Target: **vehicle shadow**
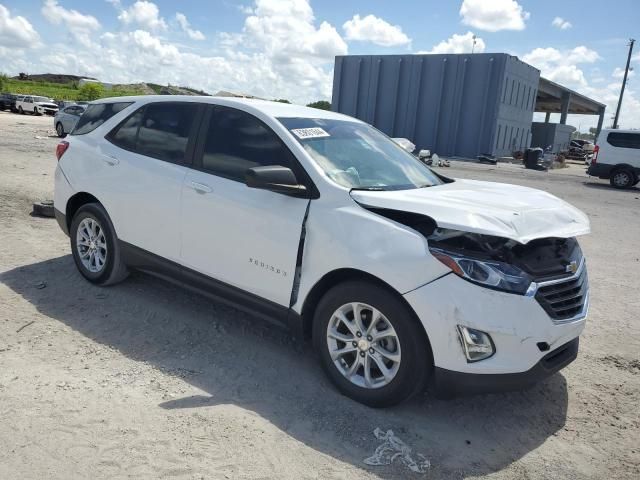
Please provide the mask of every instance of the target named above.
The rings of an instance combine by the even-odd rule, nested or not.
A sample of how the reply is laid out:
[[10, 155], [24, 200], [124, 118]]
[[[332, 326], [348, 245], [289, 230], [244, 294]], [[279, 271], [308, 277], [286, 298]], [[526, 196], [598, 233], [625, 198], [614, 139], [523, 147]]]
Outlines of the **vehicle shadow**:
[[583, 185], [590, 188], [607, 190], [611, 191], [612, 190], [620, 192], [640, 193], [640, 184], [634, 186], [627, 189], [617, 189], [613, 187], [608, 183], [598, 183], [594, 181], [589, 182], [584, 180]]
[[256, 413], [290, 436], [312, 448], [336, 459], [370, 471], [383, 478], [410, 478], [416, 475], [399, 462], [390, 467], [369, 467], [363, 463], [381, 442], [372, 436], [375, 428], [390, 429], [417, 453], [421, 453], [432, 462], [429, 478], [463, 478], [497, 472], [537, 448], [565, 424], [568, 399], [566, 381], [559, 373], [529, 391], [440, 401], [427, 394], [394, 408], [376, 410], [360, 405], [338, 394], [322, 373], [308, 344], [294, 340], [286, 333], [243, 313], [144, 274], [134, 274], [124, 283], [108, 288], [93, 287], [77, 273], [70, 254], [58, 258], [19, 267], [1, 274], [0, 281], [27, 300], [41, 313], [65, 324], [90, 339], [118, 350], [123, 355], [137, 361], [143, 361], [165, 372], [180, 372], [180, 378], [207, 393], [163, 402], [158, 407], [165, 409], [201, 409], [220, 404], [233, 404]]

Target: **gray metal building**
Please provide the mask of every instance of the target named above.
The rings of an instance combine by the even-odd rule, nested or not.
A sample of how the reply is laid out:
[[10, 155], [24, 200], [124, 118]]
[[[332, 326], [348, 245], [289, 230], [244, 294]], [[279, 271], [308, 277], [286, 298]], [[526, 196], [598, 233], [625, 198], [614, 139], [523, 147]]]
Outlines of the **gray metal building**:
[[[560, 112], [564, 123], [567, 113], [587, 113], [604, 115], [604, 106], [541, 78], [539, 70], [506, 53], [482, 54], [391, 55], [337, 56], [335, 62], [333, 88], [332, 109], [361, 119], [375, 126], [390, 136], [408, 138], [420, 148], [425, 148], [442, 155], [472, 158], [482, 153], [503, 156], [530, 146], [533, 111]], [[541, 104], [541, 80], [550, 93]], [[563, 90], [555, 96], [555, 87]]]

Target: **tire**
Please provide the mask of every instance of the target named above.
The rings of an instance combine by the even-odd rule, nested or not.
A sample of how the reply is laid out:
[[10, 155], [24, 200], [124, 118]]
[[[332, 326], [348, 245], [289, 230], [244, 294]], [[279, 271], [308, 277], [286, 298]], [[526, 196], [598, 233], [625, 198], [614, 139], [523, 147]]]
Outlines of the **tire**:
[[36, 107], [34, 107], [33, 114], [35, 116], [39, 116], [42, 115], [38, 112]]
[[626, 168], [620, 168], [613, 171], [610, 178], [610, 183], [614, 188], [623, 189], [629, 188], [634, 185], [634, 183], [636, 180], [634, 172], [630, 169]]
[[[313, 333], [314, 346], [320, 357], [321, 365], [330, 379], [341, 393], [361, 403], [376, 408], [396, 405], [423, 389], [433, 368], [430, 347], [423, 330], [416, 320], [415, 315], [396, 293], [370, 282], [360, 281], [349, 281], [336, 286], [326, 293], [319, 303], [314, 316]], [[352, 322], [357, 311], [352, 309], [355, 304], [363, 319], [359, 324], [365, 328], [360, 329]], [[366, 332], [370, 326], [374, 309], [381, 314], [373, 330]], [[331, 350], [352, 350], [345, 354], [332, 357]], [[351, 323], [349, 328], [336, 314], [340, 311]], [[378, 365], [381, 359], [389, 375], [384, 377]], [[385, 332], [386, 336], [376, 341], [370, 334], [380, 333]], [[364, 374], [367, 362], [370, 366], [369, 380]], [[386, 355], [396, 356], [397, 363]], [[360, 365], [353, 369], [356, 359]], [[353, 374], [349, 376], [348, 370], [352, 370]], [[364, 330], [361, 337], [356, 336]], [[336, 335], [343, 339], [337, 341]]]
[[[103, 206], [97, 203], [88, 203], [79, 208], [72, 220], [70, 231], [70, 240], [73, 257], [76, 265], [81, 274], [91, 283], [105, 286], [117, 283], [125, 279], [128, 274], [126, 266], [123, 262], [117, 237], [113, 226]], [[95, 247], [93, 256], [89, 253], [85, 256], [80, 253], [92, 249], [89, 247]], [[83, 237], [87, 238], [86, 246], [79, 243], [79, 239]], [[97, 225], [97, 228], [89, 228], [93, 225]], [[81, 228], [83, 233], [78, 233]], [[93, 237], [89, 242], [89, 237]]]
[[58, 136], [58, 137], [63, 138], [67, 135], [66, 134], [64, 131], [64, 128], [60, 121], [56, 125], [56, 132]]
[[19, 106], [18, 108], [18, 112], [21, 114], [25, 114], [24, 110], [23, 110], [22, 106]]

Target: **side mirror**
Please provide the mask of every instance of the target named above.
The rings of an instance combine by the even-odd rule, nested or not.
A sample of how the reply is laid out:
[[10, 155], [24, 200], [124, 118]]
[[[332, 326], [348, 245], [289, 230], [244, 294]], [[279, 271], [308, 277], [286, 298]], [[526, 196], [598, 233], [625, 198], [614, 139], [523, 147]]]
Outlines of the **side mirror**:
[[245, 173], [245, 183], [248, 187], [273, 191], [279, 193], [295, 196], [307, 196], [307, 188], [303, 185], [299, 184], [292, 170], [286, 167], [274, 165], [275, 166], [265, 166], [250, 168]]

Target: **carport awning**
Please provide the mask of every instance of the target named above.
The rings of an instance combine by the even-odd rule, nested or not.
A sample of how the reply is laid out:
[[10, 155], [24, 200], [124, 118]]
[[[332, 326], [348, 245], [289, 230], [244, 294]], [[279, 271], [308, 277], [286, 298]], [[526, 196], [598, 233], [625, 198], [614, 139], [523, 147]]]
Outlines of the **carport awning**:
[[604, 111], [605, 105], [576, 92], [542, 77], [540, 77], [538, 90], [535, 107], [535, 112], [552, 113], [562, 113], [562, 107], [563, 101], [568, 100], [568, 114], [578, 114], [599, 115]]

